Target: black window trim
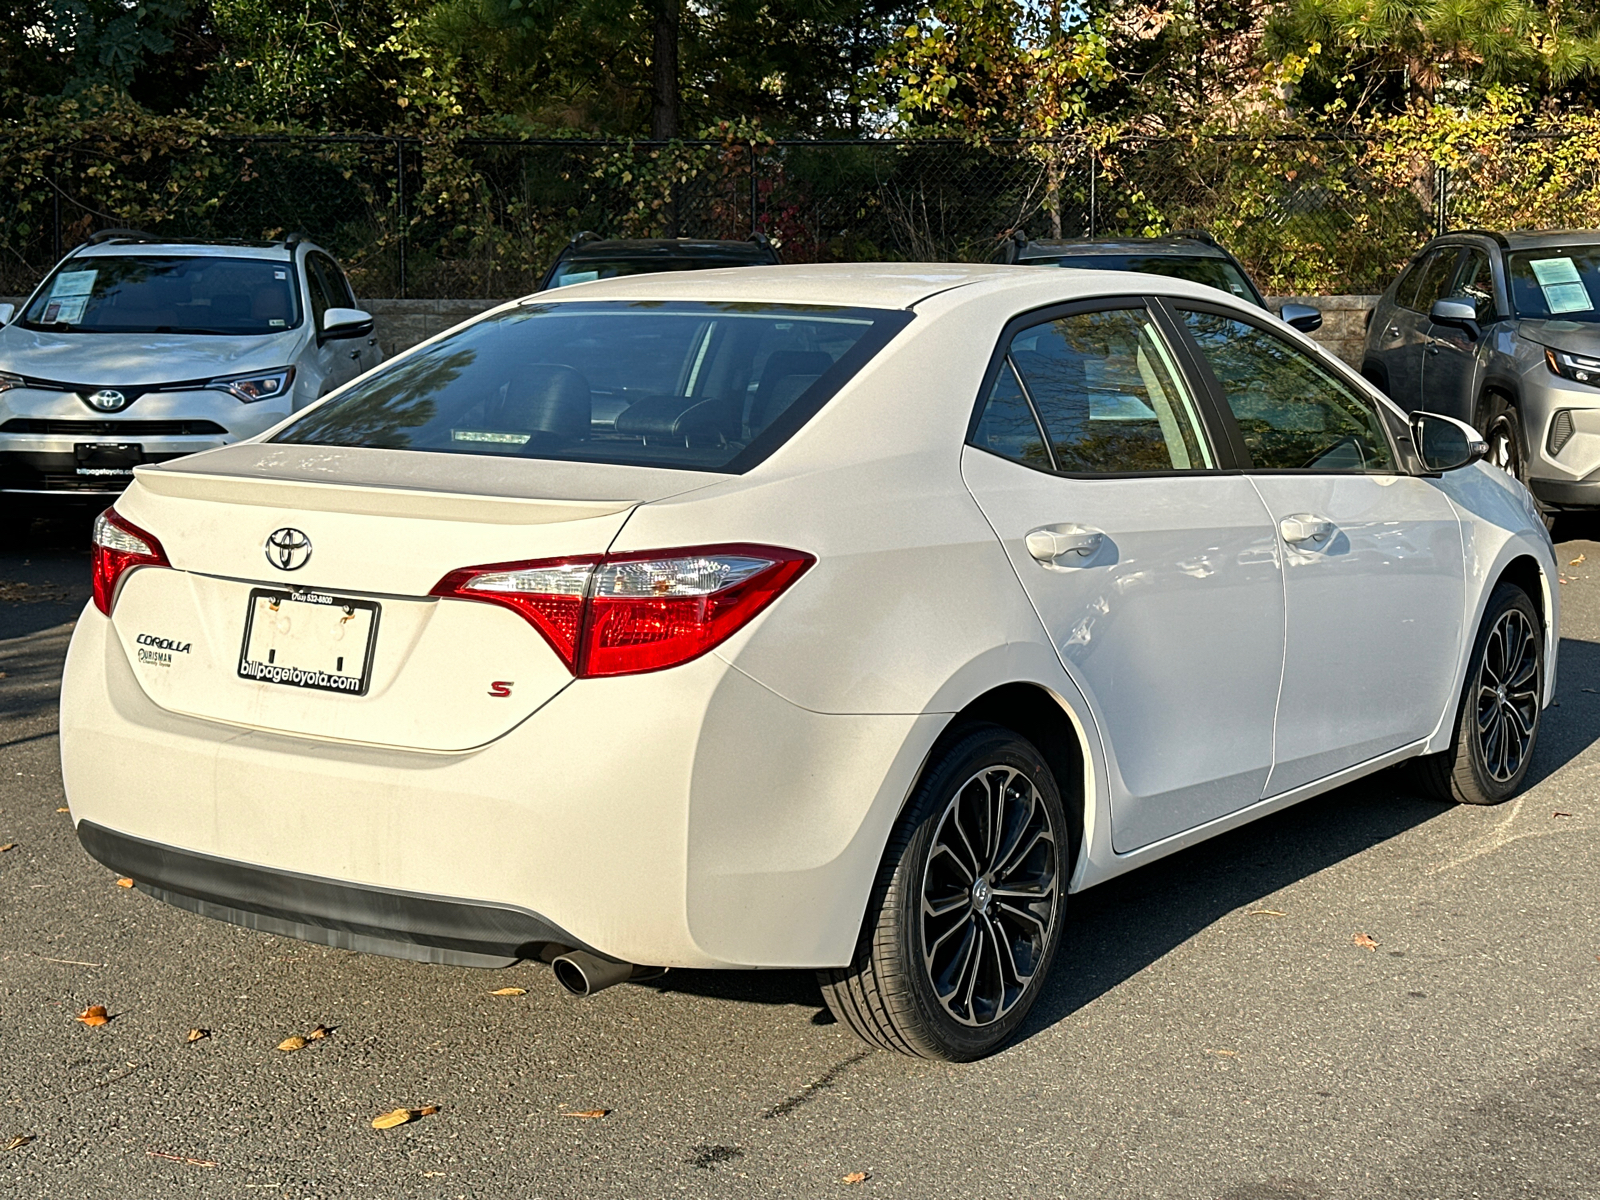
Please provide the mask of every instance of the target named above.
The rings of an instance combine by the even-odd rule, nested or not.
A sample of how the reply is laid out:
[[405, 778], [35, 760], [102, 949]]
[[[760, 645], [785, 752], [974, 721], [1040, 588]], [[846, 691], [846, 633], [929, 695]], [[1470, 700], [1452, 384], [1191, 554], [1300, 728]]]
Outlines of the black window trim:
[[[968, 425], [963, 445], [1028, 469], [1060, 478], [1089, 481], [1113, 479], [1161, 478], [1193, 478], [1241, 474], [1240, 464], [1250, 460], [1239, 456], [1229, 438], [1229, 428], [1215, 409], [1215, 399], [1194, 372], [1187, 340], [1177, 340], [1172, 321], [1163, 319], [1159, 296], [1120, 295], [1044, 305], [1012, 316], [1002, 329], [983, 377]], [[1199, 435], [1212, 455], [1214, 467], [1152, 471], [1105, 472], [1066, 472], [1056, 469], [1054, 449], [1024, 376], [1011, 365], [1045, 445], [1050, 466], [1022, 461], [978, 444], [974, 440], [992, 389], [1003, 365], [1010, 363], [1010, 347], [1015, 336], [1024, 330], [1075, 314], [1130, 309], [1145, 311], [1165, 341], [1177, 367], [1180, 386], [1186, 388], [1200, 419]]]
[[[1387, 409], [1385, 402], [1372, 395], [1372, 385], [1331, 354], [1316, 356], [1264, 322], [1253, 319], [1253, 314], [1209, 301], [1187, 297], [1161, 297], [1162, 305], [1171, 307], [1171, 319], [1204, 382], [1204, 389], [1227, 427], [1244, 474], [1351, 477], [1356, 476], [1413, 476], [1419, 473], [1409, 447], [1396, 436], [1396, 418]], [[1213, 313], [1248, 324], [1277, 339], [1308, 358], [1373, 405], [1388, 443], [1395, 467], [1384, 470], [1337, 470], [1322, 468], [1268, 468], [1254, 465], [1220, 383], [1199, 347], [1178, 314], [1184, 310]]]

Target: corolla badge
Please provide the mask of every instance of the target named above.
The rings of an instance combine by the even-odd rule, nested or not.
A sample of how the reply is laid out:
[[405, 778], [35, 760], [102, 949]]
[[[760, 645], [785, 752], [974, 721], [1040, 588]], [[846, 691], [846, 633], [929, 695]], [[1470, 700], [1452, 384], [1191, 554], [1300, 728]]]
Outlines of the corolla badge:
[[118, 411], [127, 405], [127, 400], [123, 392], [114, 389], [107, 388], [95, 391], [87, 397], [89, 403], [97, 409], [108, 412]]
[[273, 531], [266, 540], [264, 550], [269, 563], [282, 570], [289, 571], [300, 569], [309, 561], [312, 551], [311, 541], [305, 533], [295, 528], [285, 527]]

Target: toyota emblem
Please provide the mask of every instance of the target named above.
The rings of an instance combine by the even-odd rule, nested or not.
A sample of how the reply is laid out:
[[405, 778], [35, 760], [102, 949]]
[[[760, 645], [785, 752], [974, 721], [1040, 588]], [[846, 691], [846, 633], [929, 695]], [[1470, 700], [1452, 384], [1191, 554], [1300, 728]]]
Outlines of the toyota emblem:
[[269, 563], [282, 570], [289, 571], [298, 570], [309, 561], [312, 551], [311, 541], [305, 533], [295, 528], [285, 527], [273, 531], [266, 540], [264, 550]]
[[95, 391], [87, 397], [88, 401], [93, 407], [106, 412], [114, 412], [126, 407], [128, 402], [123, 392], [114, 389], [107, 388]]

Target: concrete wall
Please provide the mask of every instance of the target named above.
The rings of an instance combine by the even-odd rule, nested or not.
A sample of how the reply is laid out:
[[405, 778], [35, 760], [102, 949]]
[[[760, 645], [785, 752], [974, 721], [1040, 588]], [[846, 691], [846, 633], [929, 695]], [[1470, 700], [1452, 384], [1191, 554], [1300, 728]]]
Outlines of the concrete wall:
[[[377, 332], [386, 356], [393, 355], [502, 302], [498, 300], [422, 299], [373, 299], [358, 301], [374, 314]], [[1324, 319], [1322, 328], [1312, 336], [1354, 367], [1360, 368], [1367, 315], [1379, 297], [1366, 295], [1337, 295], [1317, 297], [1268, 297], [1268, 304], [1275, 313], [1286, 303], [1304, 303], [1321, 309]], [[22, 303], [22, 297], [0, 297], [0, 302]]]

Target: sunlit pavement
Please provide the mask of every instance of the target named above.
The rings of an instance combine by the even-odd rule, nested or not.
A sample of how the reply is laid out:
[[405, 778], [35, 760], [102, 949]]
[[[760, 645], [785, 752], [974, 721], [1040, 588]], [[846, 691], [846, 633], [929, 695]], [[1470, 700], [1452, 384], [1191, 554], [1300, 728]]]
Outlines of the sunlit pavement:
[[[66, 521], [11, 535], [0, 556], [0, 808], [0, 878], [0, 1148], [3, 1194], [20, 1197], [496, 1197], [887, 1194], [955, 1198], [1080, 1196], [1236, 1200], [1438, 1200], [1600, 1196], [1600, 543], [1600, 522], [1568, 522], [1557, 554], [1566, 574], [1559, 707], [1547, 710], [1532, 787], [1493, 810], [1443, 806], [1415, 798], [1395, 775], [1351, 786], [1080, 896], [1050, 990], [1017, 1043], [984, 1064], [951, 1068], [864, 1049], [827, 1017], [809, 973], [678, 973], [579, 1002], [563, 994], [543, 966], [484, 972], [355, 955], [212, 923], [123, 888], [77, 847], [61, 790], [55, 712], [61, 657], [88, 590], [84, 522]], [[384, 1111], [439, 1107], [389, 1131], [370, 1125]], [[333, 1032], [293, 1053], [274, 1047], [321, 1024]], [[91, 1029], [73, 1017], [95, 1003], [107, 1006], [110, 1023]]]

